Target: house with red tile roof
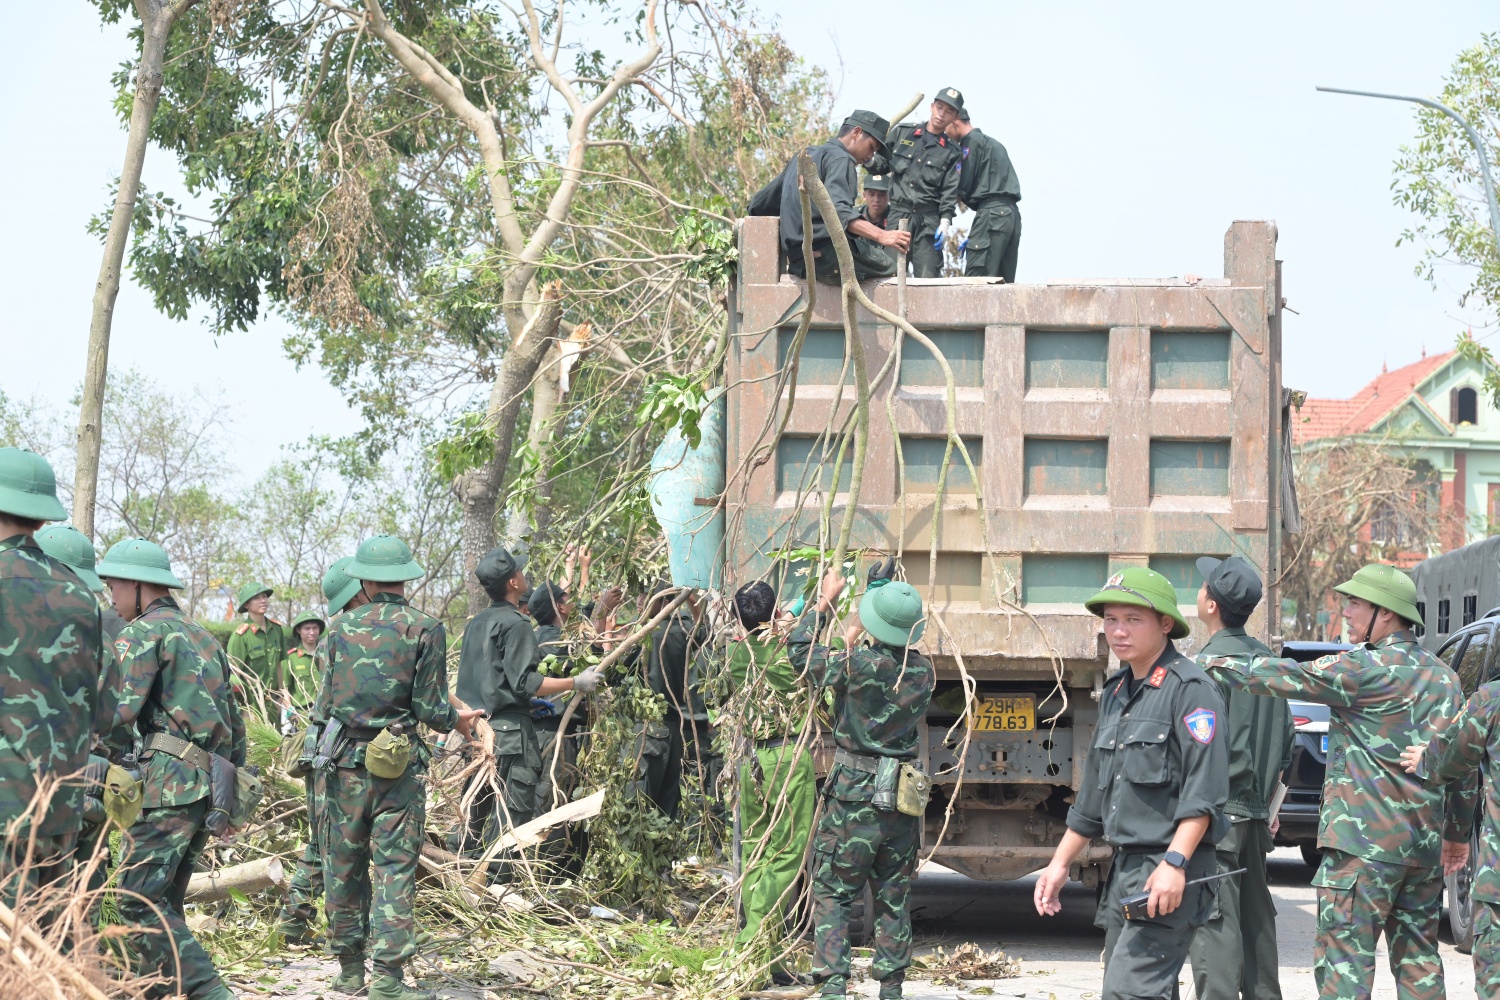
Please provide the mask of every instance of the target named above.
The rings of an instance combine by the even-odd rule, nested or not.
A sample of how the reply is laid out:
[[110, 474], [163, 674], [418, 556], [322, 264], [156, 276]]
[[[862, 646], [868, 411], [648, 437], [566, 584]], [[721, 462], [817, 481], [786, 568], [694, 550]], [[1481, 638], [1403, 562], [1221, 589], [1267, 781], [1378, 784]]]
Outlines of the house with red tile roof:
[[1429, 356], [1394, 370], [1384, 370], [1350, 399], [1308, 398], [1293, 418], [1293, 439], [1299, 453], [1317, 449], [1320, 445], [1343, 439], [1380, 442], [1426, 464], [1434, 481], [1440, 482], [1439, 504], [1457, 515], [1452, 538], [1444, 539], [1444, 548], [1451, 549], [1486, 536], [1491, 524], [1500, 525], [1500, 414], [1483, 391], [1483, 364], [1454, 350]]

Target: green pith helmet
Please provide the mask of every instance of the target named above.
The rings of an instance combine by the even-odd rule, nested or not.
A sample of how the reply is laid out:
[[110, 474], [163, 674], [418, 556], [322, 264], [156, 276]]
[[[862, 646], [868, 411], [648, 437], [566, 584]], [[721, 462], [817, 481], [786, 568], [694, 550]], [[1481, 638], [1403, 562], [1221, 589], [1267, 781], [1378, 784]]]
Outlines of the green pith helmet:
[[1417, 626], [1426, 626], [1416, 607], [1417, 595], [1414, 583], [1406, 573], [1392, 566], [1381, 564], [1367, 564], [1358, 570], [1351, 579], [1335, 587], [1335, 592], [1365, 600], [1377, 607], [1389, 610]]
[[72, 568], [86, 585], [96, 591], [105, 590], [104, 585], [95, 571], [96, 552], [88, 538], [71, 525], [54, 525], [37, 532], [34, 537], [43, 552]]
[[12, 447], [0, 448], [0, 512], [29, 520], [58, 521], [66, 519], [67, 513], [57, 496], [55, 472], [45, 458], [28, 450]]
[[891, 646], [904, 647], [917, 642], [925, 632], [926, 619], [920, 595], [909, 583], [892, 581], [868, 589], [860, 601], [859, 614], [861, 625], [877, 640]]
[[172, 572], [168, 555], [161, 546], [142, 538], [130, 538], [121, 541], [112, 546], [95, 568], [99, 577], [149, 583], [180, 590], [185, 586]]
[[250, 600], [263, 594], [269, 596], [274, 593], [274, 589], [269, 585], [257, 582], [252, 582], [241, 587], [236, 596], [236, 611], [242, 613], [246, 611], [246, 606]]
[[326, 622], [324, 618], [316, 612], [312, 611], [306, 611], [293, 620], [290, 627], [293, 638], [300, 642], [300, 636], [297, 635], [297, 630], [301, 625], [309, 623], [317, 623], [323, 631], [326, 631]]
[[401, 582], [421, 578], [425, 572], [414, 559], [412, 551], [404, 541], [391, 535], [376, 535], [361, 543], [354, 558], [344, 571], [355, 580], [378, 582]]
[[1178, 596], [1172, 584], [1160, 573], [1145, 567], [1130, 567], [1110, 577], [1101, 591], [1085, 602], [1085, 608], [1102, 618], [1105, 606], [1122, 604], [1147, 607], [1161, 614], [1167, 615], [1175, 621], [1168, 638], [1179, 639], [1189, 635], [1189, 628], [1178, 606]]
[[322, 583], [322, 592], [328, 604], [328, 612], [330, 616], [339, 613], [360, 590], [360, 582], [350, 577], [345, 571], [349, 564], [353, 562], [353, 557], [343, 557], [333, 563], [325, 573]]

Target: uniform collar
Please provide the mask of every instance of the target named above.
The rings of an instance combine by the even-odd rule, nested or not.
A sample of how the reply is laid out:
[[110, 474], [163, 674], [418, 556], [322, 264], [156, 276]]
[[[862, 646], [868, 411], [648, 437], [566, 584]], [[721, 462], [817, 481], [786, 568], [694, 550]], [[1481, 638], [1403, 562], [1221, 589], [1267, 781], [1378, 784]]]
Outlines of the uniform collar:
[[0, 550], [23, 548], [40, 552], [40, 547], [35, 541], [34, 536], [26, 533], [19, 533], [0, 540]]
[[[1166, 677], [1173, 669], [1176, 662], [1183, 659], [1170, 638], [1165, 647], [1144, 678], [1136, 683], [1135, 690], [1145, 687], [1160, 688]], [[1117, 693], [1124, 695], [1123, 686], [1127, 676], [1132, 674], [1132, 668], [1127, 663], [1108, 681], [1106, 686], [1113, 686]]]
[[370, 599], [369, 603], [381, 602], [402, 605], [407, 605], [408, 601], [404, 596], [389, 592], [382, 591], [377, 593]]
[[1244, 637], [1248, 635], [1246, 629], [1242, 627], [1237, 628], [1225, 627], [1215, 632], [1209, 639], [1210, 643], [1217, 640], [1222, 637]]
[[1364, 644], [1367, 648], [1377, 649], [1400, 644], [1416, 644], [1417, 641], [1411, 631], [1403, 629], [1388, 635], [1378, 642], [1372, 644], [1368, 643]]
[[159, 608], [168, 608], [180, 611], [180, 607], [176, 601], [172, 596], [168, 595], [159, 598], [151, 602], [142, 612], [142, 618], [146, 614]]

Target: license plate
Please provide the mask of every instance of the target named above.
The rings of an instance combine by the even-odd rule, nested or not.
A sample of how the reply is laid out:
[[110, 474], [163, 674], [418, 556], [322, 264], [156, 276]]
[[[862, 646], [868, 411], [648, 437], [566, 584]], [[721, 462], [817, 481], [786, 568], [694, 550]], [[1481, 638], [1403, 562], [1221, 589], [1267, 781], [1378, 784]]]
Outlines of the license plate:
[[976, 698], [972, 718], [973, 729], [977, 732], [1028, 732], [1035, 730], [1035, 707], [1034, 698], [1030, 696], [998, 697], [981, 696]]
[[1325, 734], [1321, 736], [1321, 752], [1325, 754], [1328, 752], [1329, 742], [1329, 736]]

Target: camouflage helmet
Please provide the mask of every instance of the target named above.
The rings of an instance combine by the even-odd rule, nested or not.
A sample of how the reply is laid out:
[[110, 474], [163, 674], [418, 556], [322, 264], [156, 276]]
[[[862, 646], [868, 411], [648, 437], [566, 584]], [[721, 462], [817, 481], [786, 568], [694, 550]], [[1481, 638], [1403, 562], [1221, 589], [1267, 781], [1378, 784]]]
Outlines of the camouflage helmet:
[[42, 456], [28, 450], [12, 447], [0, 448], [0, 513], [35, 521], [58, 521], [66, 519], [67, 513], [57, 496], [56, 476], [48, 461]]
[[1417, 593], [1415, 585], [1409, 575], [1393, 566], [1372, 563], [1361, 567], [1351, 579], [1335, 587], [1335, 592], [1362, 599], [1377, 607], [1389, 610], [1417, 626], [1426, 626], [1416, 607]]
[[878, 641], [887, 645], [902, 647], [913, 644], [921, 638], [925, 631], [926, 617], [921, 598], [913, 586], [901, 581], [876, 581], [871, 583], [859, 604], [859, 619], [864, 629]]
[[1102, 590], [1085, 602], [1085, 607], [1094, 614], [1102, 618], [1106, 607], [1112, 605], [1131, 605], [1149, 608], [1172, 619], [1174, 624], [1168, 635], [1170, 639], [1179, 639], [1189, 635], [1189, 627], [1178, 606], [1178, 596], [1170, 581], [1160, 573], [1145, 567], [1136, 566], [1127, 568], [1111, 576]]
[[174, 589], [181, 589], [185, 586], [172, 572], [168, 555], [161, 546], [142, 538], [128, 538], [113, 545], [96, 567], [97, 574], [104, 579], [114, 578], [129, 581], [148, 583]]
[[274, 592], [273, 587], [267, 584], [256, 582], [251, 582], [241, 587], [236, 595], [236, 612], [245, 612], [248, 602], [254, 598], [261, 595], [271, 596]]
[[395, 536], [382, 534], [371, 537], [360, 544], [353, 559], [344, 570], [348, 575], [355, 580], [377, 582], [401, 582], [421, 578], [425, 571], [415, 560], [410, 547], [403, 541]]
[[322, 582], [322, 592], [328, 605], [328, 614], [339, 614], [360, 590], [360, 582], [347, 575], [346, 568], [353, 561], [353, 557], [343, 557], [333, 563], [325, 573]]
[[43, 552], [73, 569], [83, 582], [94, 591], [106, 589], [95, 571], [96, 553], [93, 545], [87, 537], [71, 525], [53, 525], [35, 533], [35, 540]]

